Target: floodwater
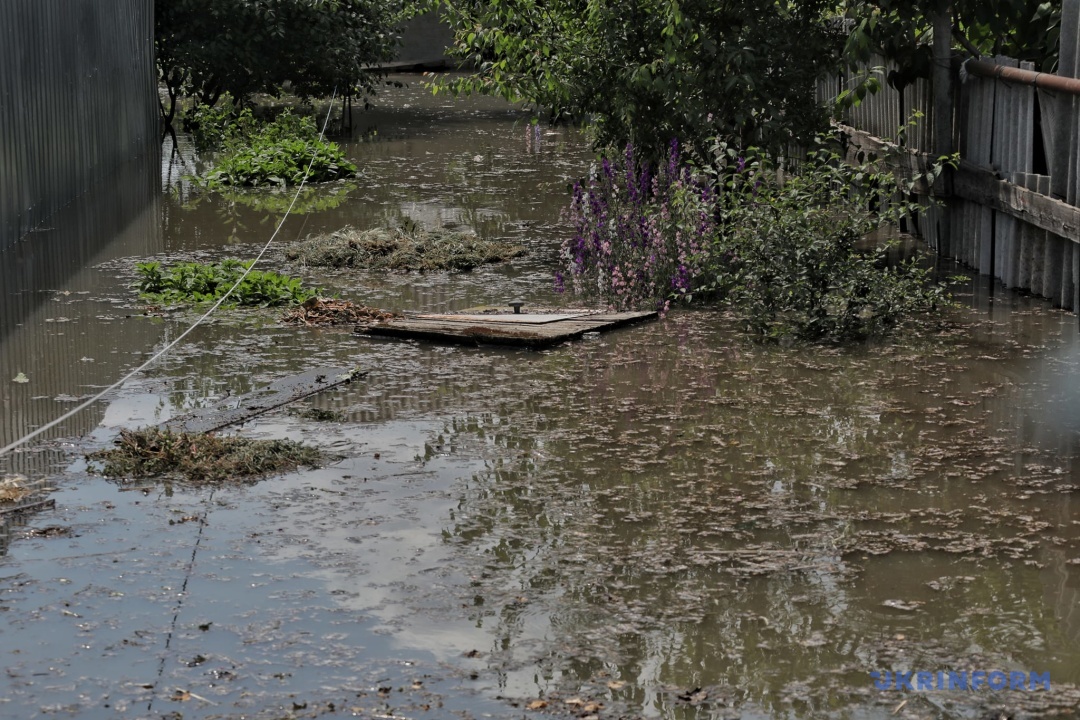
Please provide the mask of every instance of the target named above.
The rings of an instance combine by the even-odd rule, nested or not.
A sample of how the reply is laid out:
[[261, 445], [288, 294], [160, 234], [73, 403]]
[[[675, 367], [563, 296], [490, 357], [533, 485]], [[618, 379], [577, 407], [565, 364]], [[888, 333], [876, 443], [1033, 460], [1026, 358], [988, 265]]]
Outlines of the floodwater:
[[[1080, 697], [1080, 349], [1075, 316], [972, 279], [944, 327], [853, 350], [753, 346], [717, 309], [676, 310], [660, 321], [537, 352], [366, 339], [343, 331], [280, 327], [274, 313], [223, 311], [165, 360], [3, 463], [1, 470], [49, 480], [56, 506], [0, 525], [0, 717], [138, 718], [343, 717], [956, 718], [1074, 716]], [[364, 227], [405, 216], [521, 241], [531, 253], [511, 263], [456, 275], [317, 274], [284, 263], [278, 247], [270, 261], [355, 301], [396, 309], [453, 310], [522, 298], [532, 304], [558, 304], [551, 282], [567, 186], [591, 162], [582, 137], [570, 130], [532, 129], [526, 115], [493, 101], [430, 97], [412, 78], [412, 87], [388, 91], [360, 121], [348, 150], [364, 172], [354, 184], [315, 197], [282, 228], [283, 241], [349, 224]], [[158, 256], [251, 257], [272, 232], [277, 214], [233, 198], [201, 197], [175, 178], [187, 170], [165, 154], [160, 196], [157, 164], [105, 185], [104, 196], [148, 199], [73, 211], [50, 231], [64, 242], [22, 244], [17, 262], [4, 255], [0, 443], [5, 444], [118, 378], [180, 332], [192, 316], [147, 313], [128, 288], [134, 261]], [[278, 410], [242, 428], [243, 435], [305, 439], [335, 456], [325, 467], [209, 491], [157, 484], [121, 485], [89, 473], [81, 454], [108, 445], [119, 429], [157, 422], [317, 366], [363, 368], [368, 377], [310, 403], [343, 412], [348, 420], [318, 424]], [[877, 689], [872, 672], [1049, 672], [1050, 690]], [[87, 216], [107, 215], [100, 233], [86, 231]]]

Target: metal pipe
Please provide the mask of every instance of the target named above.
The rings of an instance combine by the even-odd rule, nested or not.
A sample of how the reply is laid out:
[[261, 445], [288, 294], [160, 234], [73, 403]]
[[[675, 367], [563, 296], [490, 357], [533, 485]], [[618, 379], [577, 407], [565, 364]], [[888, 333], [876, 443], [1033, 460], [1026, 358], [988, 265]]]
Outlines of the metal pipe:
[[1080, 78], [1073, 78], [999, 65], [990, 61], [970, 59], [965, 64], [966, 71], [973, 75], [1030, 85], [1043, 89], [1056, 91], [1080, 97]]

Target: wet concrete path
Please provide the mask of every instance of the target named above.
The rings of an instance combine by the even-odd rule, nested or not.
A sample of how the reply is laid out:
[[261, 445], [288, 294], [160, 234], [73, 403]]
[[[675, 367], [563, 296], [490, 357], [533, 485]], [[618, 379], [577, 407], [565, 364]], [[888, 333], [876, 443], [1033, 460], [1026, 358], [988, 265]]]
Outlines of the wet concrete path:
[[[2, 471], [52, 477], [57, 507], [7, 531], [0, 566], [0, 717], [513, 717], [550, 714], [609, 717], [983, 717], [999, 706], [1018, 716], [1072, 713], [1080, 697], [1079, 356], [1075, 317], [977, 284], [960, 290], [963, 304], [945, 330], [849, 351], [764, 348], [745, 343], [728, 317], [710, 309], [676, 312], [661, 322], [541, 352], [448, 347], [278, 326], [274, 313], [223, 314], [185, 347], [40, 445], [7, 461]], [[533, 252], [509, 264], [460, 275], [381, 276], [286, 267], [366, 305], [444, 311], [524, 297], [555, 304], [550, 281], [566, 183], [588, 167], [582, 139], [567, 131], [535, 133], [523, 116], [496, 103], [432, 99], [415, 87], [392, 93], [370, 118], [379, 139], [350, 146], [365, 175], [332, 202], [289, 221], [287, 237], [400, 217], [456, 223], [522, 242]], [[73, 400], [111, 381], [183, 326], [184, 317], [147, 316], [126, 286], [133, 261], [157, 254], [243, 257], [268, 234], [272, 213], [225, 198], [197, 198], [182, 186], [127, 222], [45, 291], [5, 284], [6, 325], [0, 348], [5, 408], [0, 441], [58, 414]], [[171, 486], [119, 486], [88, 473], [80, 453], [106, 445], [120, 428], [160, 421], [193, 407], [236, 395], [314, 365], [362, 367], [368, 378], [312, 403], [345, 414], [344, 422], [314, 423], [281, 410], [257, 421], [244, 434], [309, 440], [337, 456], [327, 467], [211, 491]], [[1051, 692], [972, 693], [879, 691], [871, 671], [965, 670], [1050, 672]]]

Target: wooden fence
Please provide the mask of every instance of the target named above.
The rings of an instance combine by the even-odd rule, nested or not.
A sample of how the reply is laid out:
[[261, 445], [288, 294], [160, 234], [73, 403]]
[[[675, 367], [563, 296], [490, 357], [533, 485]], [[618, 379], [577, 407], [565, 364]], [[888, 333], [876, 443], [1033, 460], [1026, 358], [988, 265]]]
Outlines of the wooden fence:
[[[926, 209], [916, 228], [931, 248], [1009, 286], [1048, 298], [1060, 307], [1080, 311], [1080, 166], [1080, 100], [1074, 94], [1034, 87], [1034, 72], [1027, 75], [1031, 82], [1008, 80], [986, 74], [987, 61], [995, 66], [1033, 70], [1030, 66], [1002, 56], [976, 64], [954, 58], [952, 143], [961, 157], [960, 167], [931, 186], [918, 189]], [[870, 155], [885, 158], [901, 175], [925, 172], [940, 144], [934, 136], [933, 89], [929, 80], [918, 80], [901, 91], [887, 86], [838, 119], [848, 138], [849, 159], [860, 159]], [[1080, 0], [1064, 0], [1058, 76], [1080, 78]], [[826, 102], [859, 80], [856, 73], [822, 79], [818, 87], [819, 99]], [[887, 73], [891, 67], [887, 58], [876, 58], [868, 67]], [[902, 126], [907, 126], [900, 149], [892, 140]]]
[[134, 156], [158, 153], [159, 143], [154, 44], [153, 3], [148, 0], [1, 0], [0, 5], [0, 250], [4, 250]]

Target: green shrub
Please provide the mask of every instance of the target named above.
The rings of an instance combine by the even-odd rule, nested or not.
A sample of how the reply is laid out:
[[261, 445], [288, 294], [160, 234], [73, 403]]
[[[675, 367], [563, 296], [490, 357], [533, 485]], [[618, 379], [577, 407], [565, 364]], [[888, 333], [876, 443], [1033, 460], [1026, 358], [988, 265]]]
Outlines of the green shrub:
[[[183, 117], [183, 129], [190, 134], [197, 150], [204, 152], [220, 149], [229, 136], [242, 132], [240, 125], [240, 109], [235, 103], [231, 95], [225, 93], [216, 105], [201, 103], [191, 108]], [[254, 119], [249, 112], [243, 122], [254, 126]]]
[[287, 108], [271, 122], [258, 122], [248, 107], [236, 112], [228, 99], [219, 107], [200, 107], [193, 115], [191, 126], [196, 145], [205, 149], [220, 148], [214, 168], [199, 179], [200, 184], [211, 189], [233, 186], [249, 187], [270, 186], [282, 187], [299, 185], [307, 175], [307, 182], [326, 182], [355, 176], [358, 168], [347, 159], [342, 149], [335, 143], [322, 139], [314, 121], [309, 117], [297, 115]]
[[879, 227], [892, 225], [919, 210], [892, 176], [870, 166], [848, 167], [823, 138], [795, 173], [782, 176], [774, 162], [752, 150], [740, 152], [716, 144], [713, 166], [705, 172], [681, 160], [676, 142], [671, 145], [666, 163], [657, 167], [636, 161], [631, 148], [614, 161], [605, 159], [592, 178], [576, 187], [569, 214], [576, 232], [562, 247], [565, 274], [556, 275], [556, 287], [563, 288], [568, 277], [576, 291], [597, 295], [615, 307], [668, 307], [672, 301], [708, 296], [728, 303], [744, 318], [748, 329], [762, 339], [840, 342], [883, 335], [906, 318], [932, 311], [949, 300], [946, 291], [912, 260], [890, 265], [887, 257], [895, 242], [862, 248], [864, 236]]
[[849, 166], [833, 151], [821, 144], [810, 152], [798, 171], [782, 179], [768, 160], [735, 160], [724, 173], [720, 207], [721, 230], [710, 249], [708, 287], [737, 307], [752, 332], [766, 339], [792, 338], [810, 341], [841, 342], [883, 335], [906, 318], [930, 312], [949, 302], [946, 292], [915, 259], [891, 263], [888, 256], [898, 240], [869, 244], [863, 239], [878, 228], [892, 226], [918, 211], [918, 205], [908, 202], [893, 176], [869, 166]]
[[[151, 301], [165, 304], [214, 302], [224, 295], [252, 263], [228, 259], [214, 264], [180, 263], [164, 270], [158, 262], [139, 263], [136, 267], [141, 279], [135, 284], [141, 296]], [[252, 270], [229, 297], [229, 303], [234, 305], [266, 307], [299, 304], [319, 295], [317, 290], [305, 288], [301, 280], [270, 271]]]

